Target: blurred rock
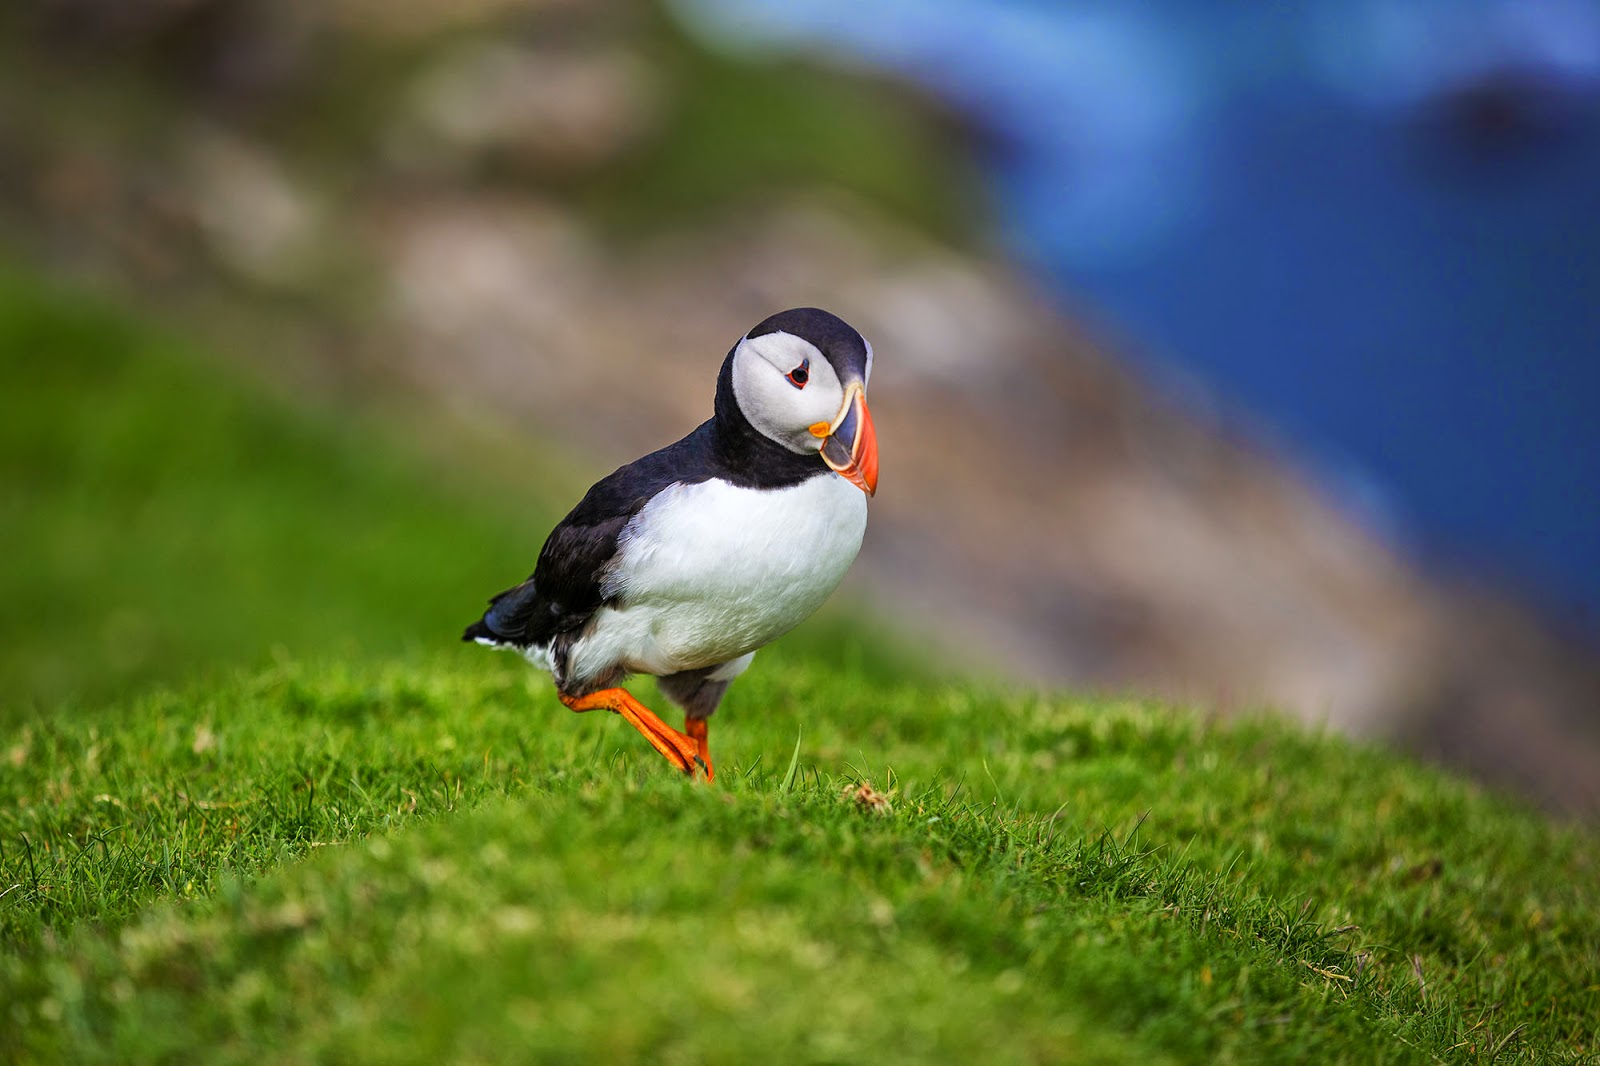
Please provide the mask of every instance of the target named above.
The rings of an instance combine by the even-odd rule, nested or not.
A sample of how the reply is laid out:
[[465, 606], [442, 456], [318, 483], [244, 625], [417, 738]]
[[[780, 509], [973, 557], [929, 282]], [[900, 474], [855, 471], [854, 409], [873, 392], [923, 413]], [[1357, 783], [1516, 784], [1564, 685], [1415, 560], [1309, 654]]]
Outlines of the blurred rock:
[[20, 8], [60, 55], [94, 63], [135, 57], [146, 62], [162, 77], [181, 82], [201, 91], [203, 102], [213, 105], [239, 102], [272, 96], [307, 74], [318, 22], [316, 5], [268, 0], [21, 0]]
[[344, 32], [416, 39], [496, 22], [510, 16], [534, 13], [578, 11], [616, 6], [599, 0], [403, 0], [333, 0], [324, 7], [326, 15]]
[[256, 282], [282, 283], [294, 280], [301, 272], [320, 230], [308, 193], [295, 184], [277, 158], [218, 128], [203, 128], [182, 141], [178, 163], [180, 199], [217, 256], [230, 268]]
[[651, 129], [661, 93], [645, 64], [625, 49], [610, 47], [579, 51], [488, 42], [461, 47], [420, 74], [410, 94], [411, 103], [390, 139], [397, 157], [412, 168], [426, 169], [493, 156], [537, 173], [582, 171], [617, 157]]

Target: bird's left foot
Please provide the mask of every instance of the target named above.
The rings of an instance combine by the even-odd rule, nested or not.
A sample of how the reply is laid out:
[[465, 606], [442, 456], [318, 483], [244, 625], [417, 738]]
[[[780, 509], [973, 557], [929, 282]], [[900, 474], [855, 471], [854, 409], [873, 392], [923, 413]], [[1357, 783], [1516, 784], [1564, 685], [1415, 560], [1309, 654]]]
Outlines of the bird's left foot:
[[708, 781], [713, 777], [709, 762], [702, 758], [700, 745], [695, 739], [672, 728], [625, 690], [621, 688], [609, 688], [581, 697], [558, 694], [563, 704], [576, 712], [603, 709], [616, 712], [637, 729], [653, 747], [678, 769], [692, 777], [698, 770]]

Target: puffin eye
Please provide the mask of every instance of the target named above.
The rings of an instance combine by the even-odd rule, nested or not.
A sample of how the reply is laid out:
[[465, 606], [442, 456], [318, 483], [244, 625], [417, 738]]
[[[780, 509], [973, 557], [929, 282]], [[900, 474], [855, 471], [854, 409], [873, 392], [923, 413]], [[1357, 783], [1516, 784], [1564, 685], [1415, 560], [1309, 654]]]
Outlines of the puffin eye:
[[796, 389], [803, 389], [809, 380], [809, 358], [803, 358], [801, 365], [789, 372], [786, 377]]

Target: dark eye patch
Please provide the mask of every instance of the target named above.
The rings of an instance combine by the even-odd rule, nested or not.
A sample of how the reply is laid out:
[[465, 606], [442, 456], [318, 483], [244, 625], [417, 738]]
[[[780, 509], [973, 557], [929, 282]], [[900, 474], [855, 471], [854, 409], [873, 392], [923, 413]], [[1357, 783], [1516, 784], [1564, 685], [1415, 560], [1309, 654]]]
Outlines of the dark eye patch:
[[785, 377], [798, 389], [803, 389], [809, 380], [809, 358], [803, 358], [801, 365], [790, 371]]

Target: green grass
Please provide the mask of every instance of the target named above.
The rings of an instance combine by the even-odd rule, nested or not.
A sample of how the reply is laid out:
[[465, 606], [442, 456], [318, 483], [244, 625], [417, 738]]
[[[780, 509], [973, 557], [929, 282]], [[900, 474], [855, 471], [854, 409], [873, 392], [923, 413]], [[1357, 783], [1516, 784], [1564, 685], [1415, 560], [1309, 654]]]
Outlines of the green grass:
[[[3, 936], [14, 950], [0, 966], [0, 1052], [79, 1062], [179, 1057], [491, 1061], [505, 1056], [594, 1058], [970, 1060], [1305, 1058], [1357, 1061], [1588, 1061], [1598, 1045], [1596, 843], [1406, 761], [1264, 721], [1223, 728], [1158, 707], [1025, 696], [971, 686], [884, 682], [815, 658], [772, 654], [735, 688], [713, 732], [722, 772], [713, 788], [681, 781], [616, 717], [569, 715], [513, 659], [464, 654], [371, 667], [281, 668], [184, 693], [156, 692], [83, 723], [61, 715], [11, 737], [0, 819]], [[891, 810], [878, 814], [843, 794], [862, 778], [890, 793]], [[800, 770], [786, 790], [784, 771], [803, 725]]]
[[[715, 721], [716, 787], [683, 782], [614, 715], [572, 716], [518, 660], [453, 643], [481, 595], [522, 574], [552, 509], [512, 476], [523, 457], [468, 477], [448, 427], [421, 427], [265, 392], [121, 313], [11, 277], [0, 281], [0, 551], [0, 686], [0, 1061], [503, 1061], [507, 1059], [715, 1061], [1596, 1061], [1600, 1056], [1600, 841], [1408, 760], [1264, 719], [1226, 726], [1159, 705], [1020, 693], [968, 681], [934, 681], [869, 633], [818, 625], [760, 656]], [[881, 811], [852, 797], [864, 781], [889, 797]]]
[[164, 334], [79, 294], [49, 289], [13, 273], [0, 273], [0, 559], [0, 721], [69, 696], [103, 697], [139, 683], [185, 676], [206, 663], [241, 662], [263, 665], [277, 656], [340, 656], [438, 644], [458, 636], [481, 596], [521, 579], [558, 508], [532, 490], [542, 481], [537, 465], [488, 485], [479, 470], [514, 471], [512, 456], [474, 452], [429, 440], [443, 429], [419, 418], [403, 427], [315, 396], [290, 403]]

